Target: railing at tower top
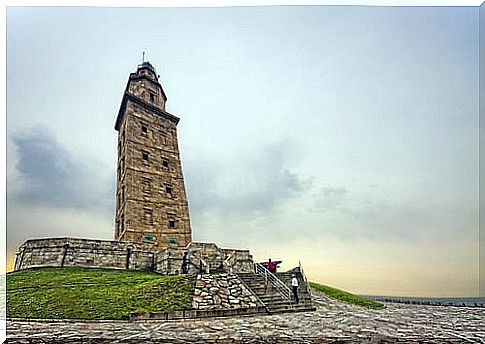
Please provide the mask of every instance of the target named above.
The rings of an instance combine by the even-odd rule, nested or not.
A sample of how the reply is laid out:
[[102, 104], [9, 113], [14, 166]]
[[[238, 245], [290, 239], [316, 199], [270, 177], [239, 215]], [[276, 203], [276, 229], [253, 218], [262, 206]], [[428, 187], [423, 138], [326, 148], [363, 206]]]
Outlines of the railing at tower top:
[[255, 268], [255, 272], [259, 274], [264, 275], [266, 285], [269, 282], [286, 298], [291, 302], [292, 298], [292, 293], [291, 289], [287, 286], [277, 277], [260, 263], [255, 263], [254, 266]]

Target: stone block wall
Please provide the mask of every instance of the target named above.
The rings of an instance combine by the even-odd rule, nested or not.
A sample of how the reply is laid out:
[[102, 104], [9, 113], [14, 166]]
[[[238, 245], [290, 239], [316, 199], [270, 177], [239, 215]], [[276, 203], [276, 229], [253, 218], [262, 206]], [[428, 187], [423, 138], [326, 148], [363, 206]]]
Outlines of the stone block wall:
[[115, 226], [115, 238], [120, 240], [141, 243], [150, 242], [162, 249], [170, 247], [184, 247], [191, 242], [191, 232], [188, 206], [178, 146], [176, 126], [179, 119], [171, 115], [152, 107], [135, 97], [129, 96], [126, 105], [123, 109], [123, 113], [118, 140], [118, 167]]
[[153, 245], [137, 244], [124, 242], [70, 238], [48, 238], [46, 239], [28, 240], [20, 247], [16, 257], [15, 270], [36, 267], [74, 266], [108, 268], [146, 270], [153, 269], [154, 257]]
[[188, 247], [188, 256], [192, 265], [199, 266], [200, 264], [199, 262], [202, 260], [204, 272], [212, 272], [212, 273], [224, 271], [224, 254], [223, 250], [219, 248], [213, 243], [191, 243]]
[[[47, 238], [26, 241], [18, 250], [14, 269], [18, 270], [27, 268], [38, 267], [74, 266], [142, 270], [151, 270], [158, 273], [171, 275], [181, 273], [184, 254], [188, 257], [188, 274], [232, 272], [236, 273], [251, 272], [253, 268], [253, 260], [248, 250], [221, 249], [212, 243], [191, 243], [185, 248], [170, 248], [163, 250], [153, 244], [149, 244], [113, 241], [70, 238]], [[204, 268], [200, 271], [201, 260]]]
[[219, 274], [206, 274], [198, 275], [195, 285], [194, 295], [192, 303], [192, 308], [201, 310], [224, 309], [256, 308], [258, 304], [257, 298], [244, 284], [236, 274], [221, 273]]
[[254, 268], [254, 264], [252, 256], [248, 250], [223, 249], [224, 253], [225, 263], [226, 269], [230, 272], [253, 272]]
[[[235, 272], [241, 273], [253, 271], [253, 261], [252, 256], [248, 250], [224, 249], [219, 248], [215, 243], [197, 243], [193, 242], [183, 249], [179, 248], [169, 248], [156, 254], [155, 258], [156, 272], [164, 274], [176, 274], [181, 273], [182, 269], [183, 257], [185, 253], [188, 261], [188, 274], [210, 273]], [[202, 261], [202, 272], [200, 269]]]
[[182, 271], [182, 263], [183, 259], [184, 251], [183, 249], [171, 248], [161, 251], [157, 252], [155, 256], [155, 271], [162, 274], [173, 275], [180, 274]]

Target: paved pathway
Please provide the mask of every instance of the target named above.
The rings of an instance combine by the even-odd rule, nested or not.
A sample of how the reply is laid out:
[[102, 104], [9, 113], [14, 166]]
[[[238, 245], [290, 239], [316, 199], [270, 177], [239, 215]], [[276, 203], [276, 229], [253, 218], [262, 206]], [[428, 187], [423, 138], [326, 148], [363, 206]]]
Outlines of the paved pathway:
[[8, 342], [15, 343], [47, 342], [52, 343], [201, 343], [339, 343], [347, 342], [358, 343], [366, 342], [433, 343], [449, 342], [456, 343], [485, 343], [485, 308], [411, 305], [388, 303], [383, 310], [371, 310], [335, 301], [317, 292], [313, 292], [318, 307], [316, 312], [300, 313], [290, 313], [267, 316], [250, 316], [234, 318], [219, 318], [199, 320], [136, 322], [109, 321], [101, 322], [35, 322], [13, 321], [7, 322], [7, 332]]

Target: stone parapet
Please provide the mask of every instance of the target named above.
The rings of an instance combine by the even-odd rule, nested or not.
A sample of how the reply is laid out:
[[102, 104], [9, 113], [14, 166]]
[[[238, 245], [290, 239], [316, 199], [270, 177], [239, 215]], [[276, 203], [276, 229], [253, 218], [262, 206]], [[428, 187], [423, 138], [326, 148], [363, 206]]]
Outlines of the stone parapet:
[[20, 247], [16, 257], [15, 270], [37, 267], [55, 267], [72, 266], [142, 270], [147, 269], [149, 270], [153, 268], [154, 254], [154, 245], [125, 242], [74, 238], [46, 238], [28, 240]]
[[71, 266], [105, 268], [144, 270], [150, 270], [158, 273], [172, 275], [181, 273], [185, 254], [188, 274], [233, 272], [235, 273], [252, 271], [253, 261], [249, 251], [245, 250], [222, 249], [213, 243], [190, 243], [186, 248], [173, 248], [161, 249], [153, 244], [89, 239], [73, 238], [56, 238], [30, 239], [20, 246], [17, 253], [14, 270], [38, 267], [66, 267]]
[[162, 251], [158, 251], [155, 256], [155, 272], [168, 275], [174, 275], [182, 273], [182, 266], [184, 253], [184, 249], [174, 248], [169, 248]]
[[248, 250], [244, 250], [224, 249], [225, 263], [227, 269], [232, 272], [242, 273], [245, 272], [250, 272], [254, 271], [254, 264], [252, 256]]

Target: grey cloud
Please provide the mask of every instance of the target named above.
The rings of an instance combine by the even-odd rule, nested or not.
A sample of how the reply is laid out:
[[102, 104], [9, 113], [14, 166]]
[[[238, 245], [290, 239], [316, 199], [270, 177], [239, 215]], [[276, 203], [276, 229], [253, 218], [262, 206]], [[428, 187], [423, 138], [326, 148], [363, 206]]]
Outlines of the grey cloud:
[[262, 215], [269, 215], [273, 209], [288, 199], [298, 196], [308, 183], [298, 174], [290, 170], [287, 166], [290, 157], [284, 144], [260, 146], [260, 150], [241, 153], [235, 164], [227, 161], [218, 164], [213, 161], [207, 167], [207, 160], [197, 158], [188, 160], [186, 165], [187, 185], [192, 215], [199, 216], [211, 212], [238, 217], [242, 219]]
[[314, 207], [311, 209], [314, 211], [321, 212], [325, 212], [330, 211], [336, 209], [341, 209], [344, 203], [348, 193], [348, 189], [344, 187], [336, 187], [329, 186], [320, 188], [318, 192], [314, 196]]
[[15, 191], [9, 193], [9, 198], [23, 204], [39, 205], [52, 207], [102, 211], [106, 212], [112, 210], [114, 197], [114, 175], [105, 173], [106, 169], [103, 165], [101, 170], [93, 169], [97, 162], [78, 159], [59, 143], [53, 133], [46, 127], [39, 126], [30, 128], [12, 135], [12, 141], [16, 147], [18, 159], [14, 165], [19, 178], [10, 178], [9, 187]]
[[478, 219], [473, 206], [456, 207], [436, 200], [418, 198], [407, 200], [390, 199], [374, 194], [364, 194], [349, 191], [346, 187], [338, 187], [327, 186], [318, 189], [318, 192], [313, 195], [311, 206], [306, 209], [321, 215], [319, 220], [326, 233], [345, 240], [363, 239], [374, 240], [404, 239], [409, 240], [419, 239], [424, 240], [434, 240], [438, 238], [442, 241], [458, 239], [459, 235], [467, 235], [476, 228]]

